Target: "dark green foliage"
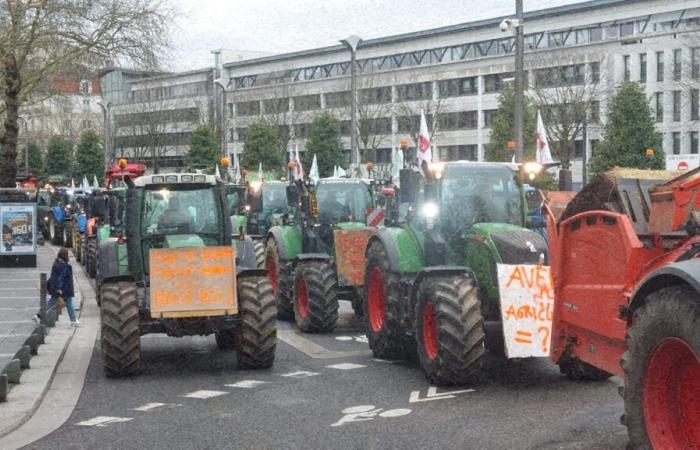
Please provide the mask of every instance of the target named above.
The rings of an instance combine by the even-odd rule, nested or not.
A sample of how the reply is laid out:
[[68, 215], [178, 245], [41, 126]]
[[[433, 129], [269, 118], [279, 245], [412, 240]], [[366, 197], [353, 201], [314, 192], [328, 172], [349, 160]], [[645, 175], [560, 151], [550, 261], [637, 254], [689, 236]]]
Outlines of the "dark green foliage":
[[44, 162], [43, 153], [38, 143], [34, 141], [31, 141], [28, 146], [29, 165], [29, 169], [30, 175], [34, 176], [37, 178], [42, 178], [44, 175]]
[[187, 157], [187, 165], [190, 170], [201, 169], [207, 169], [213, 171], [220, 158], [220, 146], [215, 132], [208, 125], [201, 125], [192, 132], [190, 139], [190, 148]]
[[246, 130], [244, 138], [244, 149], [241, 159], [241, 165], [252, 171], [256, 171], [261, 162], [265, 171], [282, 169], [285, 162], [285, 157], [281, 149], [278, 136], [274, 128], [266, 122], [262, 120], [250, 125]]
[[339, 121], [327, 112], [316, 117], [311, 123], [307, 140], [304, 154], [302, 158], [305, 171], [307, 175], [310, 170], [314, 154], [317, 156], [317, 160], [320, 177], [328, 177], [333, 175], [334, 166], [341, 166], [345, 165], [345, 158], [341, 138]]
[[71, 173], [72, 163], [72, 153], [70, 143], [61, 136], [52, 136], [49, 140], [47, 146], [47, 150], [45, 163], [46, 175], [51, 176], [62, 176], [66, 177]]
[[[591, 172], [596, 173], [604, 172], [616, 166], [623, 167], [646, 169], [664, 169], [665, 156], [662, 147], [662, 134], [656, 131], [655, 119], [649, 106], [648, 100], [641, 86], [635, 82], [624, 82], [618, 89], [615, 95], [611, 100], [603, 133], [603, 138], [591, 160]], [[649, 147], [654, 150], [654, 155], [651, 159], [646, 157], [646, 151]]]
[[75, 163], [73, 175], [76, 179], [80, 180], [85, 176], [91, 181], [95, 175], [101, 185], [104, 175], [104, 149], [101, 142], [101, 138], [95, 130], [86, 130], [81, 135], [75, 154]]
[[[485, 158], [488, 161], [505, 162], [511, 162], [514, 152], [507, 148], [508, 141], [515, 141], [514, 128], [514, 115], [515, 99], [513, 86], [509, 86], [504, 89], [499, 96], [499, 107], [493, 115], [491, 130], [490, 141], [485, 147]], [[534, 161], [535, 155], [536, 111], [531, 101], [525, 96], [524, 121], [524, 161]]]

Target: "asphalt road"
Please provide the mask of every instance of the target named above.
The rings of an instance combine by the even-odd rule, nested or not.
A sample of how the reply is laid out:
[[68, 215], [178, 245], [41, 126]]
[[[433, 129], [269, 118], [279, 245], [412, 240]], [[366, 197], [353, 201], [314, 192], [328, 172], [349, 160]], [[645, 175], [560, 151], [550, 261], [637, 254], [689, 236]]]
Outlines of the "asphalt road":
[[[142, 337], [143, 374], [129, 379], [106, 379], [101, 370], [99, 345], [95, 346], [86, 382], [77, 406], [69, 420], [56, 431], [26, 448], [44, 449], [202, 449], [207, 448], [283, 449], [427, 448], [452, 449], [624, 449], [627, 435], [619, 420], [623, 408], [615, 380], [592, 383], [573, 383], [560, 376], [556, 367], [541, 359], [507, 361], [490, 358], [481, 380], [473, 385], [455, 389], [430, 388], [416, 363], [373, 360], [359, 327], [347, 327], [331, 335], [300, 335], [288, 323], [281, 323], [276, 362], [272, 369], [261, 371], [237, 371], [235, 353], [218, 351], [213, 337], [171, 338], [159, 334]], [[349, 314], [348, 303], [341, 308]]]

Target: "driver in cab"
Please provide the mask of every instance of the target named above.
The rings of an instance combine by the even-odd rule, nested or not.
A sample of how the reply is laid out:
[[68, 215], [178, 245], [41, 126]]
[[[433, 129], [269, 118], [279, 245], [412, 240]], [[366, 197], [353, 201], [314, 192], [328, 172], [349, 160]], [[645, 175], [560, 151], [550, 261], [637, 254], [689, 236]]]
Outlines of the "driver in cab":
[[190, 213], [188, 208], [181, 206], [180, 202], [177, 196], [173, 196], [168, 201], [168, 205], [166, 209], [163, 213], [158, 222], [159, 228], [177, 228], [177, 233], [190, 233], [193, 231], [194, 219]]
[[349, 210], [345, 204], [341, 200], [340, 193], [321, 193], [318, 200], [319, 208], [319, 212], [322, 222], [326, 222], [337, 221], [346, 216], [349, 215]]

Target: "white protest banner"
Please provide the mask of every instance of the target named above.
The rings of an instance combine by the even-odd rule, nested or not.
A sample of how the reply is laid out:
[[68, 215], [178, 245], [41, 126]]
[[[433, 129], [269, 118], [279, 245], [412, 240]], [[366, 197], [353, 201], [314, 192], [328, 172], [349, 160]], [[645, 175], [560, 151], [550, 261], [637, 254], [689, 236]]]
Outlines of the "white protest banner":
[[700, 154], [681, 154], [675, 155], [666, 155], [666, 170], [691, 170], [696, 168], [700, 166]]
[[537, 265], [515, 265], [497, 264], [501, 310], [506, 353], [509, 358], [544, 357], [549, 356], [550, 348], [554, 296], [552, 279], [549, 266]]

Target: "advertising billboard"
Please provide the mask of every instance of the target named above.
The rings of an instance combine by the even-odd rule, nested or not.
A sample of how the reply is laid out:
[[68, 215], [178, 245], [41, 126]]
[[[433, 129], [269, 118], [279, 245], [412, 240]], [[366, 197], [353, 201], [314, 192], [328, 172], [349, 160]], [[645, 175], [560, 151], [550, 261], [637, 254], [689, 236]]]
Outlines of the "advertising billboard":
[[11, 255], [32, 254], [36, 253], [36, 204], [4, 204], [0, 206], [0, 228], [2, 232], [0, 239], [0, 255]]

